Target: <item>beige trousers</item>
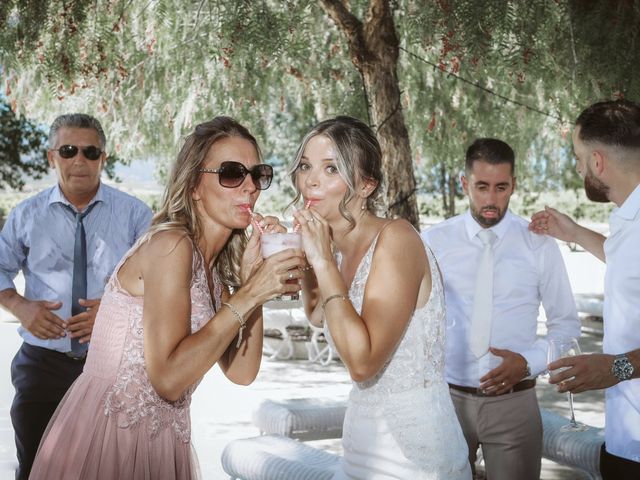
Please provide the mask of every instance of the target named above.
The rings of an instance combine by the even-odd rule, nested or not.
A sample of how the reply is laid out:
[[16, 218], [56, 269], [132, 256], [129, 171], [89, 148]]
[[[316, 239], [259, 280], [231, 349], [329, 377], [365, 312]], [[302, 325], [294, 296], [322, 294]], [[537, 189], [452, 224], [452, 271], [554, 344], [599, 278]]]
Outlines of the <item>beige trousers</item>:
[[478, 445], [482, 447], [487, 480], [539, 480], [541, 468], [542, 442], [542, 423], [535, 388], [495, 397], [482, 397], [450, 389], [451, 397], [469, 449], [469, 459], [474, 476]]

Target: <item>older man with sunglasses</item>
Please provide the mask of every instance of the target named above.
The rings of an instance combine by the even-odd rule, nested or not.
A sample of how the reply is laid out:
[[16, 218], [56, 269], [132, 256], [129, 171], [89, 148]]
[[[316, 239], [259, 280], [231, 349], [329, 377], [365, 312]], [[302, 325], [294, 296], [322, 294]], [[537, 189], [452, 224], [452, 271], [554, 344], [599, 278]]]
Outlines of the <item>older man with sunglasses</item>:
[[[82, 371], [95, 317], [105, 285], [118, 261], [149, 226], [152, 214], [150, 209], [140, 200], [101, 183], [100, 179], [106, 158], [106, 138], [99, 121], [86, 114], [61, 115], [50, 125], [48, 161], [57, 174], [57, 184], [22, 202], [12, 210], [0, 235], [0, 304], [18, 319], [23, 343], [12, 362], [11, 375], [16, 392], [11, 409], [19, 465], [15, 479], [27, 479], [41, 438], [50, 419], [66, 391]], [[25, 278], [24, 296], [17, 293], [13, 280], [21, 269]]]

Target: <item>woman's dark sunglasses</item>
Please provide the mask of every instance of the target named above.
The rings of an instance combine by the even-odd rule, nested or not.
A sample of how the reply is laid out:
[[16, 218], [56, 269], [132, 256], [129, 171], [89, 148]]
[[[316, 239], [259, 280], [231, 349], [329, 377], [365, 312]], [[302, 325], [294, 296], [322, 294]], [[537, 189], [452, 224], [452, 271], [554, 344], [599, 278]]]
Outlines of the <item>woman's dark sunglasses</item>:
[[235, 188], [241, 185], [249, 173], [257, 190], [266, 190], [271, 184], [273, 176], [273, 168], [267, 164], [259, 164], [254, 166], [249, 170], [241, 163], [233, 161], [226, 161], [221, 163], [219, 169], [200, 169], [200, 172], [218, 174], [219, 181], [220, 185], [226, 188]]
[[62, 158], [69, 159], [75, 157], [78, 153], [80, 149], [87, 160], [98, 160], [103, 152], [100, 148], [93, 146], [88, 146], [80, 148], [74, 145], [63, 145], [57, 149], [52, 149], [53, 151], [57, 151]]

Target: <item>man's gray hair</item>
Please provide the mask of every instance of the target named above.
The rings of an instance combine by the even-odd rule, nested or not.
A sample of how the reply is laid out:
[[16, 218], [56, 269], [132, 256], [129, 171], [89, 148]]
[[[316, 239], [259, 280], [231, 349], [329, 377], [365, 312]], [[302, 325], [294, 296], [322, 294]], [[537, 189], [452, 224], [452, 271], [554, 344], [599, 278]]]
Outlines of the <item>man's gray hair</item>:
[[81, 128], [92, 129], [96, 131], [98, 135], [100, 144], [99, 146], [101, 150], [104, 150], [106, 146], [106, 138], [102, 127], [99, 121], [95, 118], [87, 114], [77, 113], [67, 114], [58, 116], [53, 122], [50, 127], [48, 141], [50, 149], [55, 149], [58, 131], [62, 128]]

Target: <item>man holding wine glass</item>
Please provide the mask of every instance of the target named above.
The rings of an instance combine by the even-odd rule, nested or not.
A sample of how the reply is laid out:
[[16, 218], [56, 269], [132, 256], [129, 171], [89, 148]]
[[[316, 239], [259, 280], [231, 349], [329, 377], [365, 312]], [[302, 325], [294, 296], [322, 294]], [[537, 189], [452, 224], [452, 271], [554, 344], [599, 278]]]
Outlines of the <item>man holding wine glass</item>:
[[550, 382], [558, 384], [560, 392], [580, 393], [588, 390], [605, 389], [605, 443], [601, 451], [600, 468], [604, 480], [640, 479], [640, 104], [623, 100], [599, 102], [585, 109], [578, 118], [573, 133], [573, 142], [577, 170], [584, 180], [585, 193], [590, 200], [598, 202], [613, 202], [616, 206], [610, 216], [610, 233], [608, 238], [577, 224], [567, 216], [551, 208], [535, 214], [529, 227], [533, 232], [548, 234], [561, 240], [577, 243], [607, 264], [604, 289], [604, 325], [603, 354], [577, 355], [553, 362], [548, 366], [551, 370], [563, 368], [561, 372], [551, 377]]
[[[577, 339], [572, 338], [562, 340], [552, 339], [549, 343], [549, 347], [547, 359], [549, 364], [552, 364], [562, 358], [580, 355], [581, 351]], [[561, 427], [561, 431], [583, 431], [589, 428], [585, 425], [576, 421], [575, 416], [573, 400], [573, 395], [571, 392], [567, 392], [567, 397], [570, 409], [570, 417], [569, 422]], [[549, 371], [548, 377], [554, 376], [561, 372], [564, 369], [558, 369]]]
[[546, 338], [537, 338], [537, 320], [541, 303], [546, 313], [547, 338], [565, 339], [579, 336], [580, 326], [567, 274], [559, 248], [553, 239], [536, 236], [527, 230], [527, 221], [511, 213], [508, 208], [516, 183], [514, 174], [515, 154], [509, 145], [499, 139], [479, 138], [467, 150], [462, 186], [469, 199], [469, 211], [424, 231], [422, 236], [435, 253], [444, 278], [447, 319], [445, 373], [452, 399], [468, 445], [470, 463], [473, 470], [478, 446], [482, 446], [487, 477], [492, 480], [529, 479], [534, 480], [540, 477], [542, 446], [542, 425], [535, 389], [535, 377], [546, 370], [548, 343]]

